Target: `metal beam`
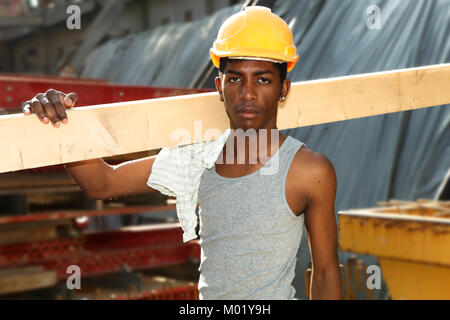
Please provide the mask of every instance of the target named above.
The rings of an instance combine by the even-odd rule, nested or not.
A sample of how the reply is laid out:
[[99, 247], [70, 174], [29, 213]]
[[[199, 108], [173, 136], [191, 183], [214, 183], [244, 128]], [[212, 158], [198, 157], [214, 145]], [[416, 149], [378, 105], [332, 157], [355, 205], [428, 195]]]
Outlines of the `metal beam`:
[[152, 212], [171, 211], [176, 210], [176, 205], [153, 205], [151, 206], [128, 206], [121, 208], [109, 208], [101, 210], [63, 210], [47, 212], [35, 212], [31, 214], [24, 215], [4, 216], [0, 216], [0, 225], [3, 225], [17, 223], [24, 223], [42, 221], [51, 221], [69, 219], [86, 216], [93, 217], [98, 216], [131, 214]]

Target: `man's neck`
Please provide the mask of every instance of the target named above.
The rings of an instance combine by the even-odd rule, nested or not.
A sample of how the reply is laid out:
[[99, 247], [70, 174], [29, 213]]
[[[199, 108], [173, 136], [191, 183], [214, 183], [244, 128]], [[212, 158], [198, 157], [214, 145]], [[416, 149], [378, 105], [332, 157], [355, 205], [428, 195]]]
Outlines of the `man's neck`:
[[269, 129], [249, 129], [245, 130], [241, 129], [231, 129], [231, 133], [224, 147], [223, 152], [225, 156], [225, 164], [264, 164], [279, 148], [286, 138], [276, 127]]

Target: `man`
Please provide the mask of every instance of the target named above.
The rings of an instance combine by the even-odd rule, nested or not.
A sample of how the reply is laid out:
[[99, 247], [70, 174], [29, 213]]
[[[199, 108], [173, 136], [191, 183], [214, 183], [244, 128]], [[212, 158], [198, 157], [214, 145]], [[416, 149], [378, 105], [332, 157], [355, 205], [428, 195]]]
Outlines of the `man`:
[[[337, 257], [337, 232], [334, 207], [337, 184], [334, 168], [326, 157], [307, 148], [302, 142], [279, 133], [276, 125], [278, 104], [286, 99], [291, 85], [285, 74], [291, 71], [298, 59], [291, 32], [283, 20], [264, 7], [251, 7], [226, 19], [210, 52], [214, 65], [220, 69], [216, 84], [220, 99], [224, 104], [234, 134], [230, 134], [214, 166], [202, 172], [198, 194], [200, 225], [199, 235], [202, 249], [199, 284], [200, 298], [205, 299], [294, 299], [295, 290], [292, 285], [297, 255], [304, 223], [306, 227], [313, 267], [311, 290], [311, 299], [341, 299], [342, 295], [339, 265]], [[150, 157], [111, 166], [99, 159], [66, 164], [67, 170], [89, 198], [99, 199], [150, 192], [150, 182], [157, 157]], [[41, 121], [59, 127], [61, 122], [68, 123], [65, 109], [73, 106], [77, 98], [76, 94], [65, 94], [50, 89], [46, 94], [39, 94], [25, 105], [24, 113], [35, 112]], [[235, 142], [243, 135], [247, 139], [243, 145]], [[274, 165], [277, 169], [269, 174], [263, 172]], [[250, 153], [254, 148], [259, 149], [257, 155]]]

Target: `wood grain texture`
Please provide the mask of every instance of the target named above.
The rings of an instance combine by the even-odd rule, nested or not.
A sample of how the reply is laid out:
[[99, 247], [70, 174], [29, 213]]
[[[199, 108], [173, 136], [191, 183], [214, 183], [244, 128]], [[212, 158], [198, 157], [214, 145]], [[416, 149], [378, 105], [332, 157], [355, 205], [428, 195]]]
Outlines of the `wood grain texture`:
[[[223, 104], [219, 101], [217, 93], [202, 93], [191, 95], [81, 107], [68, 111], [69, 123], [58, 128], [48, 125], [44, 125], [33, 116], [25, 116], [21, 114], [0, 116], [0, 152], [2, 156], [0, 162], [0, 173], [90, 159], [107, 157], [214, 139], [230, 125]], [[441, 105], [450, 104], [450, 64], [431, 66], [293, 83], [289, 95], [284, 103], [280, 103], [278, 113], [278, 129], [285, 129], [314, 125]]]
[[52, 287], [57, 284], [57, 279], [56, 272], [52, 270], [46, 270], [41, 266], [29, 266], [25, 267], [5, 269], [0, 270], [0, 294], [8, 294], [27, 291], [42, 288]]

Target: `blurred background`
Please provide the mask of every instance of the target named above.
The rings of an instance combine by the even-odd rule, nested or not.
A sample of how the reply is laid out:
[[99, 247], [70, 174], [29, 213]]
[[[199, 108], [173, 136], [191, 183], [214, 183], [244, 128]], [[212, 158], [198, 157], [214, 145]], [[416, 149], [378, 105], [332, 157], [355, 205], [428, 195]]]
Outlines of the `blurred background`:
[[[213, 91], [216, 72], [209, 58], [209, 50], [223, 20], [249, 5], [265, 5], [285, 20], [292, 29], [300, 57], [297, 67], [287, 75], [293, 82], [446, 63], [450, 63], [450, 0], [274, 0], [270, 1], [208, 0], [48, 1], [42, 0], [0, 0], [0, 114], [20, 113], [23, 102], [50, 88], [79, 94], [79, 106]], [[61, 165], [0, 174], [0, 299], [195, 299], [198, 277], [199, 249], [195, 241], [183, 245], [173, 200], [158, 193], [96, 201], [87, 199]], [[393, 200], [416, 201], [422, 199], [449, 200], [448, 174], [450, 166], [450, 110], [447, 105], [430, 108], [286, 130], [282, 132], [305, 142], [308, 147], [327, 156], [336, 168], [338, 183], [335, 211], [376, 207], [380, 202]], [[376, 256], [339, 250], [339, 257], [345, 280], [344, 290], [346, 299], [391, 299], [389, 288], [383, 280], [379, 288], [370, 290], [361, 285], [367, 279], [366, 266], [379, 264]], [[307, 299], [306, 287], [310, 255], [305, 231], [299, 250], [294, 283], [297, 299]], [[112, 164], [156, 154], [159, 150], [107, 158], [107, 162]], [[68, 283], [76, 285], [76, 272], [67, 270], [72, 264], [81, 270], [80, 290]]]

